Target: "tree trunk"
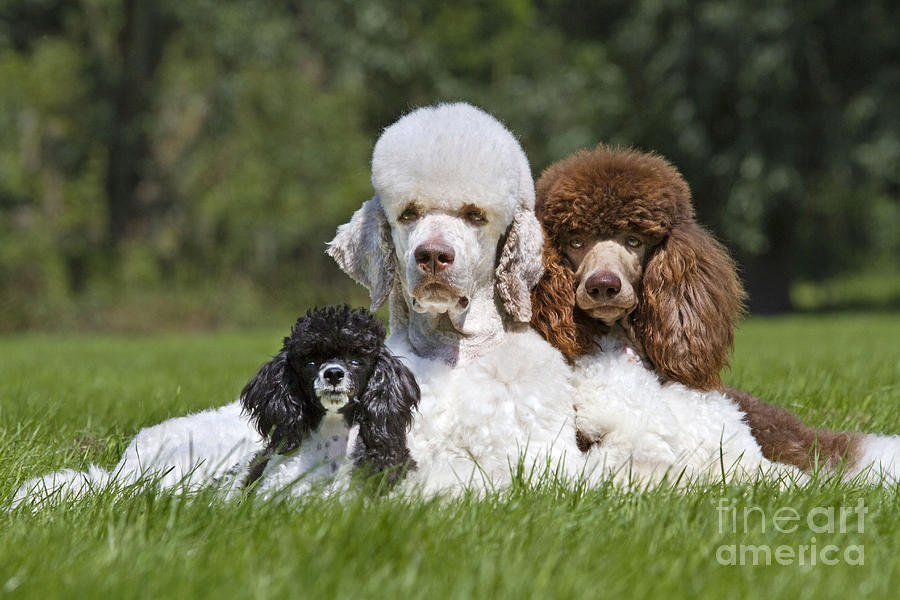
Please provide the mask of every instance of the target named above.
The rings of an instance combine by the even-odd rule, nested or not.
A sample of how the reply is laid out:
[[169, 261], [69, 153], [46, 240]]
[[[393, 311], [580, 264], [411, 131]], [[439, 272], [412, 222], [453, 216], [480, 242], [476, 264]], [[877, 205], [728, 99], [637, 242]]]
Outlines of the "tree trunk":
[[125, 0], [125, 24], [118, 43], [122, 61], [120, 69], [111, 79], [113, 83], [109, 91], [112, 113], [109, 135], [106, 186], [108, 201], [108, 230], [107, 239], [109, 246], [116, 247], [126, 234], [136, 212], [136, 190], [144, 175], [150, 156], [150, 141], [147, 125], [152, 107], [153, 79], [168, 32], [153, 0]]
[[790, 298], [790, 288], [794, 273], [794, 260], [796, 256], [796, 250], [794, 242], [796, 218], [796, 210], [785, 200], [772, 210], [767, 218], [765, 236], [769, 243], [767, 251], [759, 255], [739, 258], [748, 295], [748, 306], [750, 314], [775, 314], [789, 312], [793, 308]]

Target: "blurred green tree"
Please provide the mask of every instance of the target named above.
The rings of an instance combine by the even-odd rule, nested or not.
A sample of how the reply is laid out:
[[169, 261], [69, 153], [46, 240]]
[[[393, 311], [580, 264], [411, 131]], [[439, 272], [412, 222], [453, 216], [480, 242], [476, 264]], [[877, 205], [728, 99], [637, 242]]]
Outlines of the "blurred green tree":
[[[802, 3], [778, 0], [761, 4], [732, 0], [662, 0], [653, 2], [611, 3], [581, 11], [588, 3], [563, 1], [551, 3], [551, 12], [570, 39], [603, 40], [613, 62], [620, 67], [625, 110], [618, 117], [618, 130], [631, 144], [663, 153], [677, 164], [692, 185], [700, 216], [734, 248], [742, 265], [753, 312], [776, 312], [790, 309], [789, 286], [796, 278], [821, 278], [874, 261], [894, 262], [900, 253], [900, 102], [900, 4], [884, 0], [847, 3], [830, 0]], [[609, 123], [604, 121], [595, 125], [601, 132]]]
[[[171, 299], [203, 289], [192, 309], [220, 311], [216, 321], [233, 321], [242, 301], [251, 314], [268, 305], [301, 308], [307, 303], [364, 298], [323, 256], [324, 243], [368, 194], [368, 155], [380, 130], [412, 107], [444, 100], [468, 100], [499, 116], [520, 136], [536, 172], [573, 150], [603, 142], [658, 151], [680, 167], [693, 188], [701, 219], [723, 237], [740, 259], [756, 313], [789, 309], [791, 284], [887, 264], [897, 273], [900, 235], [900, 7], [889, 0], [791, 2], [779, 0], [755, 6], [739, 0], [611, 0], [600, 3], [577, 0], [463, 0], [452, 5], [415, 0], [274, 0], [262, 4], [237, 0], [0, 0], [0, 331], [56, 323], [120, 302], [131, 292], [139, 306], [154, 294]], [[203, 299], [229, 297], [215, 306]]]

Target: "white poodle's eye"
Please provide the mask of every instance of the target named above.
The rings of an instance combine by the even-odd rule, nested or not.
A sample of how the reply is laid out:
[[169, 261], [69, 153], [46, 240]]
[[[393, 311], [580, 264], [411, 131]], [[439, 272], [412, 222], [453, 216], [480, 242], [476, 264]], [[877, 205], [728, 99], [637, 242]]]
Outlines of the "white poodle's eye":
[[410, 205], [403, 210], [398, 217], [399, 221], [406, 223], [414, 221], [419, 218], [420, 212], [418, 208], [414, 205]]
[[466, 210], [465, 217], [468, 221], [477, 224], [482, 224], [486, 223], [487, 219], [486, 215], [482, 209], [472, 207]]
[[628, 246], [632, 248], [637, 248], [642, 245], [642, 241], [635, 236], [628, 236], [625, 241]]
[[569, 246], [574, 249], [578, 249], [582, 248], [584, 244], [582, 239], [580, 238], [572, 238], [569, 242]]

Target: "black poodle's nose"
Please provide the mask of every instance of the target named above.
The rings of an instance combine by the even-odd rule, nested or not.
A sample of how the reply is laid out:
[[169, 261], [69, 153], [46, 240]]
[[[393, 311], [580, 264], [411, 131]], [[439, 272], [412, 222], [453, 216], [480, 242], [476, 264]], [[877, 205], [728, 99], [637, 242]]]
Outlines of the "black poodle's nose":
[[323, 375], [325, 379], [329, 384], [334, 385], [338, 384], [344, 377], [345, 373], [343, 369], [339, 367], [330, 367], [324, 371]]
[[612, 298], [620, 292], [622, 284], [620, 278], [615, 274], [608, 271], [596, 272], [591, 275], [585, 283], [585, 288], [589, 296], [594, 299]]
[[414, 252], [414, 259], [421, 269], [435, 273], [442, 271], [454, 262], [455, 258], [455, 252], [451, 246], [440, 241], [428, 241], [419, 245]]

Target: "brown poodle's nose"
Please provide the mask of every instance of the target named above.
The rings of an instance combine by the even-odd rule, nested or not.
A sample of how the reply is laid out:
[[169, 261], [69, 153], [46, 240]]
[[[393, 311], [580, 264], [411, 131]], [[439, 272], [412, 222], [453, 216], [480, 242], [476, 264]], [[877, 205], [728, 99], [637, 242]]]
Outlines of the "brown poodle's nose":
[[606, 271], [593, 273], [585, 283], [585, 290], [592, 299], [599, 300], [612, 298], [620, 292], [621, 288], [621, 280], [616, 274]]
[[414, 252], [414, 258], [419, 267], [426, 272], [437, 273], [443, 270], [454, 262], [455, 256], [455, 252], [451, 246], [441, 241], [427, 241], [416, 248]]

